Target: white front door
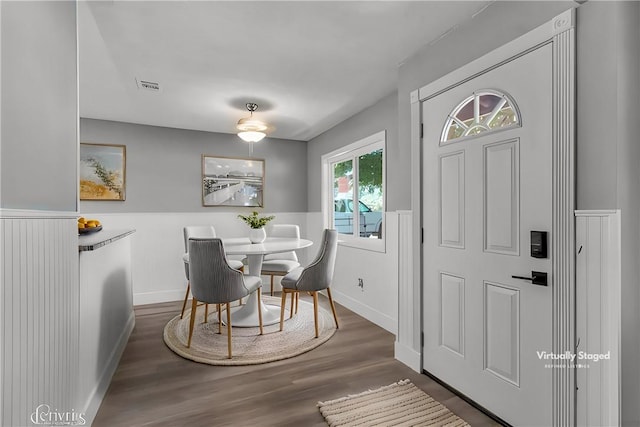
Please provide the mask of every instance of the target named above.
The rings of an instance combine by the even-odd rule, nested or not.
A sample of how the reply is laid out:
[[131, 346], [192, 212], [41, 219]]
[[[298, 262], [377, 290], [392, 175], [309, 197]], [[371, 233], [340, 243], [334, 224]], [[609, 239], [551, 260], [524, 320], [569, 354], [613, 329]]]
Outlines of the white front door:
[[[546, 44], [528, 53], [481, 74], [422, 102], [423, 138], [423, 218], [424, 236], [423, 257], [424, 333], [423, 368], [512, 425], [550, 425], [552, 421], [552, 362], [539, 355], [552, 352], [552, 255], [550, 249], [546, 258], [533, 258], [530, 248], [530, 231], [540, 231], [552, 233], [552, 45]], [[471, 96], [472, 103], [458, 111], [461, 119], [457, 129], [451, 129], [451, 135], [473, 127], [473, 117], [492, 128], [515, 120], [499, 108], [508, 99], [515, 103], [514, 113], [519, 112], [519, 123], [498, 131], [475, 132], [483, 126], [470, 130], [470, 136], [442, 141], [445, 124], [457, 105]], [[548, 286], [535, 285], [530, 279], [533, 271], [547, 273]]]

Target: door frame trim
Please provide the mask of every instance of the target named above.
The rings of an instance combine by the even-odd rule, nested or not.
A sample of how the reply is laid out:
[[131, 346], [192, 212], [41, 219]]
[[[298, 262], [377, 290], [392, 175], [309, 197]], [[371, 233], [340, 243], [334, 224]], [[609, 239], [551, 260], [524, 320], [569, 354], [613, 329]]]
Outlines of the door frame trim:
[[[420, 334], [423, 328], [422, 285], [422, 244], [421, 240], [422, 222], [422, 102], [519, 57], [545, 44], [552, 43], [552, 231], [551, 235], [552, 267], [552, 351], [557, 354], [575, 351], [575, 123], [575, 9], [570, 9], [539, 27], [429, 84], [410, 93], [411, 125], [412, 183], [411, 187], [412, 215], [413, 288], [399, 291], [405, 293], [420, 294], [419, 313], [415, 313], [416, 304], [405, 307], [399, 307], [399, 311], [420, 319]], [[566, 367], [552, 370], [552, 388], [549, 392], [552, 400], [552, 426], [571, 426], [575, 424], [575, 370], [570, 367], [570, 361], [564, 361]], [[422, 346], [420, 350], [422, 366], [423, 350]]]

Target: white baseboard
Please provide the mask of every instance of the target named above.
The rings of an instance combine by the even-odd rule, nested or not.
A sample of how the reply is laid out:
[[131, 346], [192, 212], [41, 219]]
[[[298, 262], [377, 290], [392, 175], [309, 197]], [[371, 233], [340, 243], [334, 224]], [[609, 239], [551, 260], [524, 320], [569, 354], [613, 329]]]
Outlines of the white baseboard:
[[401, 362], [406, 365], [413, 370], [420, 373], [421, 371], [421, 357], [420, 353], [409, 347], [397, 341], [394, 344], [394, 355], [395, 359]]
[[117, 344], [114, 348], [93, 390], [87, 398], [83, 413], [84, 413], [87, 426], [92, 424], [111, 382], [111, 380], [118, 366], [121, 357], [125, 349], [126, 345], [135, 325], [135, 313], [132, 311], [128, 320], [118, 340]]
[[335, 301], [340, 304], [359, 315], [374, 323], [395, 335], [397, 334], [397, 320], [392, 318], [387, 315], [376, 310], [350, 297], [339, 291], [332, 288], [332, 295]]
[[[186, 282], [184, 289], [148, 292], [142, 293], [137, 293], [133, 295], [133, 306], [178, 301], [183, 301], [186, 290]], [[267, 276], [262, 276], [262, 284], [263, 295], [269, 295], [270, 291], [270, 278]], [[281, 277], [277, 275], [274, 279], [274, 292], [278, 292], [281, 291], [280, 281]]]
[[183, 301], [186, 290], [186, 283], [185, 288], [180, 290], [170, 290], [150, 292], [138, 293], [133, 293], [133, 306], [167, 302], [178, 301]]

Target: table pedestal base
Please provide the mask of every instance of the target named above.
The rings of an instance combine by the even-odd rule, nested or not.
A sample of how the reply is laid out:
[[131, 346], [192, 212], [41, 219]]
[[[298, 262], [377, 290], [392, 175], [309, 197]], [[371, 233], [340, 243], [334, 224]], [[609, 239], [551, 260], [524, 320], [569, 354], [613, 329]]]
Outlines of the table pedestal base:
[[[231, 323], [233, 327], [259, 327], [259, 321], [257, 308], [258, 300], [256, 291], [250, 295], [246, 301], [246, 304], [231, 312]], [[263, 304], [264, 302], [260, 301], [262, 313], [263, 325], [264, 326], [272, 325], [280, 322], [280, 308], [279, 306]], [[285, 315], [285, 320], [289, 318], [287, 309]]]

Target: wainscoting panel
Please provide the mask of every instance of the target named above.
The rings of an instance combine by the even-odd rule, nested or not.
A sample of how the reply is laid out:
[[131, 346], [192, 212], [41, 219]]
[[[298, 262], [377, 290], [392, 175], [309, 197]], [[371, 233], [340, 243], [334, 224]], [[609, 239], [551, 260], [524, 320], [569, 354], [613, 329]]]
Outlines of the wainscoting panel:
[[2, 210], [1, 215], [2, 307], [0, 331], [2, 336], [1, 363], [2, 383], [2, 425], [11, 426], [32, 425], [31, 417], [39, 405], [48, 405], [51, 410], [77, 417], [78, 403], [77, 389], [79, 292], [78, 277], [78, 248], [76, 215], [67, 213], [28, 212], [24, 213]]
[[[415, 308], [415, 304], [420, 301], [419, 286], [414, 286], [413, 218], [412, 211], [398, 211], [398, 330], [394, 350], [395, 358], [408, 366], [417, 372], [421, 372], [420, 325], [420, 310]], [[418, 297], [414, 296], [417, 290]]]
[[[580, 365], [576, 370], [577, 394], [577, 425], [584, 426], [620, 425], [621, 368], [620, 361], [621, 307], [621, 260], [620, 211], [576, 211], [576, 218], [576, 338], [577, 342], [576, 349], [577, 359], [576, 364]], [[596, 361], [579, 357], [583, 354], [590, 355], [603, 355], [606, 359]]]

